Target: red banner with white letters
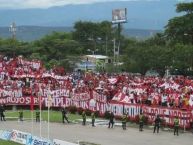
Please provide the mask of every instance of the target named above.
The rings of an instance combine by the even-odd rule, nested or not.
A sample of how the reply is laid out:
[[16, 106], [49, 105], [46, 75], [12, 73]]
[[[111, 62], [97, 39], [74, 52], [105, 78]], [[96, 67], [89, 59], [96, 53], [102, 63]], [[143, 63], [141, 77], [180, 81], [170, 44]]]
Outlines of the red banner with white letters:
[[[140, 114], [141, 110], [143, 112], [145, 116], [147, 116], [150, 123], [152, 123], [157, 115], [160, 115], [161, 118], [165, 120], [166, 124], [171, 125], [173, 125], [173, 121], [175, 116], [178, 116], [180, 121], [180, 126], [183, 127], [189, 127], [191, 120], [192, 122], [193, 111], [191, 110], [185, 110], [168, 108], [160, 107], [153, 107], [144, 105], [142, 106], [139, 104], [129, 104], [114, 102], [112, 101], [109, 103], [100, 102], [96, 101], [97, 102], [93, 104], [96, 106], [91, 105], [89, 101], [91, 100], [89, 100], [81, 101], [66, 97], [55, 97], [53, 98], [52, 99], [51, 106], [54, 107], [62, 107], [75, 106], [78, 108], [89, 109], [95, 111], [99, 111], [101, 115], [102, 113], [103, 115], [106, 111], [110, 111], [114, 112], [115, 116], [121, 116], [124, 114], [122, 113], [127, 113], [129, 117], [135, 119], [136, 116]], [[15, 105], [31, 105], [31, 98], [32, 97], [29, 96], [25, 97], [6, 97], [0, 98], [0, 104]], [[36, 105], [42, 104], [42, 106], [48, 106], [48, 101], [47, 97], [42, 97], [41, 99], [41, 103], [39, 102], [39, 98], [37, 97], [33, 97], [34, 99], [33, 104]]]

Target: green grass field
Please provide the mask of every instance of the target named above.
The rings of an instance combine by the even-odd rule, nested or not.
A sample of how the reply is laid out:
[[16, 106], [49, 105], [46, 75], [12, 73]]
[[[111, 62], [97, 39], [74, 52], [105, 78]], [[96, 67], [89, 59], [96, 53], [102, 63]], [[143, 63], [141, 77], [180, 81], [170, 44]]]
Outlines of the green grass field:
[[19, 144], [14, 142], [8, 141], [0, 140], [0, 145], [21, 145]]
[[[60, 111], [51, 111], [50, 109], [50, 122], [62, 122], [62, 115]], [[19, 115], [19, 112], [17, 111], [7, 111], [6, 110], [5, 115], [8, 121], [9, 120], [17, 120]], [[82, 117], [81, 115], [75, 114], [68, 114], [68, 115], [69, 120], [73, 121], [71, 120], [81, 119]], [[24, 120], [25, 119], [31, 119], [31, 112], [28, 110], [27, 110], [23, 111]], [[45, 121], [49, 120], [48, 119], [48, 111], [42, 111], [42, 119]], [[33, 113], [33, 117], [35, 120], [36, 115], [35, 117], [35, 110]]]

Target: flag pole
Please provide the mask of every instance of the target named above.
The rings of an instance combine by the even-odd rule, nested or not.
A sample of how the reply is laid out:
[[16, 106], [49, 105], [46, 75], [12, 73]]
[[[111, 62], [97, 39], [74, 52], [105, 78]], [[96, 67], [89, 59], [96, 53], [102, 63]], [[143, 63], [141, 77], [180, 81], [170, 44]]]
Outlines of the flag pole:
[[[49, 109], [50, 107], [49, 105], [51, 104], [48, 105], [48, 140], [50, 138], [49, 133], [50, 133], [50, 126], [49, 126], [49, 122], [50, 122], [50, 113], [49, 112], [50, 109]], [[49, 101], [48, 103], [50, 103]], [[50, 100], [49, 100], [50, 101]]]
[[49, 86], [49, 90], [47, 98], [48, 100], [47, 99], [48, 105], [48, 129], [47, 127], [48, 131], [47, 129], [48, 133], [48, 137], [46, 138], [50, 139], [50, 107], [52, 102], [51, 97], [51, 93], [50, 88]]
[[33, 122], [33, 111], [31, 109], [31, 119], [32, 125], [31, 123], [32, 127], [31, 129], [32, 135], [34, 130], [33, 125], [34, 125]]
[[42, 138], [42, 124], [41, 119], [42, 115], [41, 110], [41, 95], [39, 95], [39, 105], [40, 117], [40, 121], [39, 119], [40, 123], [39, 129], [40, 133], [39, 131], [40, 134], [40, 138]]
[[30, 107], [31, 113], [31, 123], [32, 121], [31, 127], [32, 125], [31, 131], [33, 135], [34, 129], [33, 116], [34, 105], [34, 101], [33, 94], [31, 94], [31, 103]]

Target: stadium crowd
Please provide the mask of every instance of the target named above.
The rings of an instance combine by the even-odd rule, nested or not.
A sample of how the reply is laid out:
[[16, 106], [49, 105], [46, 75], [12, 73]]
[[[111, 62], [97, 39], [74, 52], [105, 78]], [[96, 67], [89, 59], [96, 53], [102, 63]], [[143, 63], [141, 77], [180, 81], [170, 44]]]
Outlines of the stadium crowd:
[[134, 103], [147, 104], [153, 106], [163, 106], [168, 107], [179, 108], [192, 109], [193, 103], [193, 80], [190, 78], [182, 76], [156, 77], [152, 76], [141, 76], [131, 75], [126, 73], [118, 74], [96, 73], [90, 73], [92, 72], [81, 74], [80, 72], [72, 73], [67, 73], [62, 69], [58, 69], [54, 68], [50, 70], [46, 70], [43, 66], [41, 61], [37, 60], [32, 60], [30, 61], [25, 59], [21, 56], [14, 59], [2, 56], [0, 58], [0, 97], [4, 97], [11, 96], [15, 97], [31, 95], [36, 95], [37, 97], [39, 91], [46, 89], [54, 90], [59, 89], [67, 89], [71, 91], [69, 97], [75, 93], [89, 93], [91, 98], [93, 98], [93, 94], [92, 92], [94, 89], [97, 93], [102, 94], [107, 97], [107, 101], [112, 101], [110, 100], [126, 103]]

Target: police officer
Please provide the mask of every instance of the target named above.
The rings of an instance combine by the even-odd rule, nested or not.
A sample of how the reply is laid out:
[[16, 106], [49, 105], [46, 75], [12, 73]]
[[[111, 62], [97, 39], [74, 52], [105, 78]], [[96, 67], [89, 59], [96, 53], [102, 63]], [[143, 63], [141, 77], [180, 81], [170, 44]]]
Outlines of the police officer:
[[62, 110], [62, 119], [63, 123], [65, 123], [64, 120], [64, 118], [67, 122], [68, 124], [69, 122], [67, 115], [67, 111], [64, 107]]
[[82, 118], [83, 120], [82, 125], [86, 125], [86, 114], [84, 110], [82, 113]]
[[157, 133], [159, 133], [159, 131], [161, 120], [158, 114], [156, 118], [154, 121], [154, 132], [153, 132], [154, 134], [157, 128]]
[[126, 130], [127, 117], [127, 114], [124, 113], [122, 117], [122, 126], [123, 130]]
[[2, 105], [0, 105], [0, 119], [2, 122]]
[[23, 111], [21, 109], [19, 112], [19, 121], [23, 121]]
[[40, 122], [40, 112], [38, 111], [36, 111], [36, 122]]
[[92, 127], [95, 127], [95, 113], [93, 111], [91, 115], [92, 121]]
[[193, 120], [191, 123], [191, 128], [193, 134]]
[[112, 129], [114, 125], [114, 113], [112, 112], [110, 112], [109, 121], [108, 129], [109, 127], [110, 129], [110, 125]]
[[5, 109], [3, 105], [1, 105], [0, 108], [0, 115], [1, 121], [6, 121], [5, 118], [5, 114], [4, 116]]
[[175, 117], [174, 122], [174, 136], [176, 133], [178, 137], [179, 133], [178, 135], [179, 124], [179, 118], [177, 117]]
[[143, 131], [144, 119], [144, 117], [142, 113], [140, 113], [139, 118], [139, 131]]

